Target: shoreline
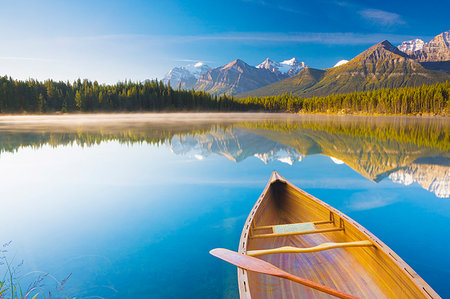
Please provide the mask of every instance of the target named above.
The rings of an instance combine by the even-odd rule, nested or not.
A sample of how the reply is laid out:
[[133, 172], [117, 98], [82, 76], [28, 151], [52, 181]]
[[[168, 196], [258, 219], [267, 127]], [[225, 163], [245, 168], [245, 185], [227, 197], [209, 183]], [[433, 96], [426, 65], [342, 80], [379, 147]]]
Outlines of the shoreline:
[[[315, 113], [293, 112], [276, 112], [254, 111], [241, 112], [199, 111], [176, 111], [156, 112], [150, 111], [134, 112], [125, 112], [119, 111], [117, 112], [91, 112], [69, 113], [49, 113], [39, 114], [33, 113], [11, 114], [4, 114], [0, 113], [0, 124], [6, 120], [21, 120], [29, 118], [31, 120], [50, 120], [88, 119], [97, 118], [107, 120], [113, 116], [130, 120], [136, 121], [138, 120], [130, 118], [138, 116], [149, 119], [168, 118], [175, 116], [180, 116], [184, 119], [188, 116], [196, 115], [197, 116], [248, 116], [265, 116], [262, 118], [278, 118], [282, 116], [289, 118], [295, 118], [304, 116], [311, 117], [317, 116], [344, 117], [362, 117], [391, 118], [411, 118], [418, 119], [423, 118], [430, 119], [450, 119], [450, 115], [434, 114], [429, 113], [413, 114], [382, 114], [360, 113], [327, 113], [319, 112]], [[118, 120], [116, 118], [110, 120]]]

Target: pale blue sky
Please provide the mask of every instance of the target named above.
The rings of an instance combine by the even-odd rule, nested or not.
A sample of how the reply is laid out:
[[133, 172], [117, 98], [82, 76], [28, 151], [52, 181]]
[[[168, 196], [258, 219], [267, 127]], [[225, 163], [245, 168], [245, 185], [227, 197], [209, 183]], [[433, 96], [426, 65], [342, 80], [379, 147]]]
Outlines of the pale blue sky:
[[448, 15], [449, 3], [433, 0], [426, 3], [416, 0], [400, 3], [384, 0], [376, 1], [351, 1], [325, 0], [315, 1], [273, 0], [185, 1], [177, 0], [155, 1], [23, 1], [0, 1], [0, 25], [2, 29], [0, 53], [0, 74], [22, 79], [28, 78], [66, 80], [87, 78], [104, 83], [113, 83], [123, 79], [141, 80], [161, 77], [173, 66], [186, 64], [192, 61], [205, 61], [212, 66], [222, 65], [238, 57], [254, 66], [269, 56], [276, 60], [284, 60], [294, 56], [312, 67], [325, 68], [331, 66], [340, 59], [349, 59], [373, 44], [385, 39], [397, 44], [403, 40], [418, 37], [427, 41], [439, 33], [449, 29]]

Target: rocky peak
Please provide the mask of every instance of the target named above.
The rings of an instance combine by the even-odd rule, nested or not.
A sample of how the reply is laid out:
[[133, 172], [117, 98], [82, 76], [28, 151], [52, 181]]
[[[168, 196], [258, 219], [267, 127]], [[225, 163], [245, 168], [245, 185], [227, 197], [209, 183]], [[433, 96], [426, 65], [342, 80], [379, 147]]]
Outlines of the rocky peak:
[[402, 42], [402, 44], [398, 46], [398, 49], [403, 52], [409, 55], [410, 55], [416, 51], [421, 50], [425, 44], [425, 43], [423, 40], [419, 39], [415, 39], [411, 40]]
[[292, 76], [296, 75], [299, 71], [305, 68], [306, 66], [304, 62], [299, 62], [295, 57], [281, 62], [276, 62], [270, 59], [271, 58], [266, 58], [262, 63], [257, 66], [256, 67], [260, 69], [267, 69], [277, 74]]
[[406, 54], [402, 52], [388, 41], [385, 40], [371, 47], [354, 58], [352, 61], [369, 61], [373, 63], [377, 61], [390, 59], [403, 58], [410, 58]]
[[199, 77], [207, 72], [211, 68], [203, 62], [198, 62], [194, 64], [189, 64], [185, 66], [175, 67], [170, 70], [165, 76], [162, 80], [165, 84], [170, 84], [174, 88], [191, 89]]
[[291, 65], [291, 66], [300, 64], [300, 62], [294, 57], [288, 60], [282, 61], [281, 64], [290, 65]]
[[266, 58], [263, 62], [256, 66], [256, 68], [263, 69], [267, 69], [273, 72], [279, 72], [278, 69], [280, 65], [280, 64], [274, 61], [269, 58]]
[[379, 50], [384, 50], [389, 51], [398, 55], [406, 57], [405, 53], [401, 52], [398, 48], [391, 44], [388, 40], [385, 40], [376, 45], [376, 48]]
[[450, 45], [449, 47], [450, 39], [450, 30], [440, 34], [433, 38], [430, 42], [425, 44], [422, 50], [417, 52], [417, 58], [421, 61], [446, 61], [450, 60]]
[[223, 66], [209, 70], [206, 74], [202, 75], [196, 83], [194, 88], [197, 90], [201, 90], [216, 94], [221, 94], [225, 93], [230, 94], [236, 94], [255, 89], [265, 86], [285, 78], [288, 76], [273, 72], [272, 71], [264, 68], [258, 68], [250, 65], [239, 59], [237, 59]]
[[239, 68], [245, 68], [250, 67], [249, 65], [240, 59], [236, 59], [223, 66], [222, 69]]
[[408, 54], [412, 58], [417, 60], [420, 62], [445, 62], [450, 60], [450, 29], [434, 37], [431, 41], [427, 43], [423, 43], [420, 39], [416, 39], [411, 41], [406, 41], [401, 44], [398, 48], [402, 51]]

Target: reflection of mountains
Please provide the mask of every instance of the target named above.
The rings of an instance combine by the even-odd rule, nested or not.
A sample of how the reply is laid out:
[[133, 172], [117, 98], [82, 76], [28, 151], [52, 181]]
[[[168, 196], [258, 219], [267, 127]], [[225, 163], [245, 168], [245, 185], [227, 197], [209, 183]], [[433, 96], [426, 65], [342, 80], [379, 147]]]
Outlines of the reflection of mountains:
[[259, 135], [253, 134], [241, 129], [233, 130], [220, 130], [199, 135], [183, 136], [173, 138], [170, 143], [171, 148], [174, 153], [195, 156], [198, 160], [213, 153], [221, 155], [235, 162], [239, 162], [249, 157], [254, 156], [258, 158], [266, 164], [276, 160], [292, 165], [296, 161], [300, 161], [302, 157], [296, 150], [266, 138]]
[[389, 177], [393, 182], [408, 185], [416, 182], [425, 189], [436, 194], [437, 197], [444, 198], [450, 197], [450, 159], [441, 157], [431, 157], [427, 158], [421, 158], [412, 163], [408, 166], [390, 174]]
[[257, 157], [266, 163], [277, 160], [291, 164], [305, 156], [315, 154], [322, 154], [342, 161], [359, 173], [376, 182], [388, 177], [395, 182], [406, 184], [416, 182], [440, 197], [449, 197], [450, 128], [448, 119], [440, 118], [382, 118], [370, 117], [310, 116], [251, 114], [241, 115], [237, 114], [215, 115], [204, 114], [192, 115], [176, 114], [165, 118], [150, 115], [145, 122], [134, 116], [135, 121], [118, 121], [115, 116], [108, 117], [111, 121], [92, 124], [63, 125], [59, 123], [35, 126], [0, 123], [0, 153], [6, 151], [14, 152], [25, 146], [38, 147], [45, 145], [55, 146], [77, 144], [84, 146], [95, 145], [105, 141], [115, 140], [122, 143], [147, 143], [156, 145], [169, 144], [175, 153], [192, 155], [200, 159], [212, 153], [217, 153], [237, 162], [252, 156]]
[[407, 185], [416, 182], [425, 189], [434, 193], [439, 197], [450, 197], [449, 175], [450, 167], [448, 151], [407, 143], [401, 143], [391, 140], [379, 140], [375, 143], [372, 138], [330, 133], [325, 131], [305, 129], [282, 132], [276, 130], [235, 128], [237, 129], [224, 131], [220, 130], [198, 135], [175, 137], [171, 142], [171, 147], [175, 154], [188, 154], [200, 159], [212, 153], [219, 154], [235, 162], [239, 162], [254, 155], [266, 163], [278, 160], [292, 165], [296, 160], [300, 161], [303, 156], [315, 154], [323, 154], [342, 161], [364, 176], [376, 182], [388, 177], [394, 182]]

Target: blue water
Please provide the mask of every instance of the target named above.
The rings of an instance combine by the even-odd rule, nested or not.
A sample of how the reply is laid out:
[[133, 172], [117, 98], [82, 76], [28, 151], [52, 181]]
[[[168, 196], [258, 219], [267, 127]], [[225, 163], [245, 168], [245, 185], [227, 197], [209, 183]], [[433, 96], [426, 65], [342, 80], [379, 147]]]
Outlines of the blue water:
[[[43, 288], [56, 294], [79, 298], [238, 298], [236, 269], [210, 256], [207, 251], [218, 246], [236, 250], [244, 222], [248, 213], [264, 187], [272, 171], [276, 170], [298, 186], [347, 214], [366, 227], [395, 251], [444, 298], [450, 296], [450, 260], [447, 255], [450, 249], [450, 200], [434, 191], [428, 190], [416, 182], [406, 185], [398, 183], [387, 177], [376, 183], [340, 161], [321, 154], [302, 155], [301, 159], [287, 161], [286, 155], [265, 163], [252, 153], [237, 163], [233, 157], [250, 149], [241, 147], [240, 152], [230, 158], [230, 152], [208, 150], [185, 139], [183, 151], [176, 139], [161, 144], [137, 143], [124, 143], [119, 140], [106, 140], [89, 146], [76, 144], [62, 145], [50, 145], [45, 142], [38, 147], [23, 145], [14, 151], [4, 151], [0, 156], [0, 243], [11, 241], [4, 254], [13, 265], [24, 264], [18, 267], [18, 276], [24, 285], [30, 283], [37, 275], [36, 270], [51, 274], [55, 279], [46, 277]], [[54, 292], [55, 280], [60, 282], [71, 273], [62, 291]], [[439, 165], [444, 169], [443, 181], [448, 180], [448, 166]], [[197, 142], [206, 138], [201, 134], [194, 138]], [[445, 156], [449, 153], [445, 150], [438, 150]], [[273, 141], [262, 139], [268, 144]]]

